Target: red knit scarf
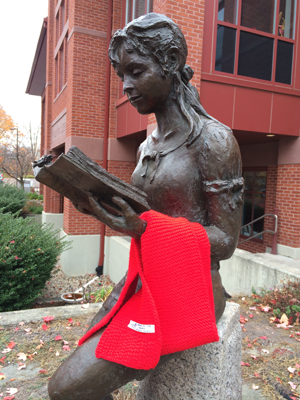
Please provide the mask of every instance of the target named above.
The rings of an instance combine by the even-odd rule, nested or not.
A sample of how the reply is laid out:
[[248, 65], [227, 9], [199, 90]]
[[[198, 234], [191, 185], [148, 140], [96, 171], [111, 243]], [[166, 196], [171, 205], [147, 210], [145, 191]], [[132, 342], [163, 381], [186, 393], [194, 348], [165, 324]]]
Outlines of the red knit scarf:
[[[210, 267], [210, 244], [204, 228], [199, 223], [192, 223], [183, 218], [172, 218], [154, 211], [148, 211], [141, 216], [147, 223], [147, 228], [140, 240], [132, 239], [130, 253], [128, 276], [124, 287], [116, 304], [106, 316], [80, 339], [79, 346], [102, 327], [109, 324], [102, 335], [95, 352], [96, 358], [101, 358], [133, 368], [148, 370], [154, 368], [158, 364], [160, 356], [188, 349], [219, 340], [216, 326]], [[137, 331], [134, 323], [141, 324], [136, 326], [138, 330], [144, 329], [143, 325], [151, 325], [151, 330], [155, 329], [155, 333], [148, 333]], [[139, 275], [142, 282], [142, 287], [136, 294], [135, 291]]]

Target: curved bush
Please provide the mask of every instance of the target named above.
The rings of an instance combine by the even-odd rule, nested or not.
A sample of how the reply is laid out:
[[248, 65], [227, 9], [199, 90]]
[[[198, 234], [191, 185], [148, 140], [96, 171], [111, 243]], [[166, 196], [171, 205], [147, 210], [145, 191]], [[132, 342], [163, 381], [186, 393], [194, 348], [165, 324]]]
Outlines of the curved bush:
[[26, 204], [27, 198], [26, 192], [21, 189], [18, 189], [17, 187], [7, 184], [0, 184], [0, 209], [3, 209], [3, 212], [6, 213], [8, 212], [15, 213], [23, 208], [24, 205]]
[[54, 268], [58, 257], [63, 251], [70, 247], [69, 242], [64, 242], [56, 237], [58, 231], [54, 231], [51, 226], [44, 224], [37, 223], [31, 219], [16, 218], [14, 214], [0, 212], [0, 312], [24, 309], [29, 308], [45, 286], [46, 281], [50, 279], [52, 269]]

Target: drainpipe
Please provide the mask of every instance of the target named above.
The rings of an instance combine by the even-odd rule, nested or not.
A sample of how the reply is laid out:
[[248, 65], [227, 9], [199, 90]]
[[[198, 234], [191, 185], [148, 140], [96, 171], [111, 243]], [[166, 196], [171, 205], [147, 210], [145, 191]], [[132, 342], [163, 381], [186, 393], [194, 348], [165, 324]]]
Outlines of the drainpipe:
[[[107, 33], [107, 40], [106, 63], [106, 72], [105, 95], [105, 106], [104, 129], [103, 152], [103, 161], [102, 165], [104, 169], [107, 169], [108, 153], [108, 147], [109, 125], [109, 119], [110, 97], [111, 68], [110, 61], [108, 55], [108, 51], [111, 38], [112, 29], [113, 11], [113, 0], [108, 0], [108, 10]], [[100, 236], [100, 253], [98, 266], [96, 269], [98, 275], [102, 275], [103, 273], [104, 256], [105, 238], [105, 225], [101, 223]]]

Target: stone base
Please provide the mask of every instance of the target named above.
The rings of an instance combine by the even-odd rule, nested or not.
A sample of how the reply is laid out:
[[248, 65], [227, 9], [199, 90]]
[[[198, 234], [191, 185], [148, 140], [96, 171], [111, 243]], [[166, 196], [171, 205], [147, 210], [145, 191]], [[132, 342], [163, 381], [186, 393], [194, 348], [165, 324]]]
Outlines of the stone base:
[[242, 400], [241, 360], [242, 340], [241, 328], [239, 322], [240, 308], [238, 304], [228, 302], [224, 313], [218, 324], [218, 329], [220, 341], [195, 348], [186, 351], [164, 365], [158, 370], [146, 377], [140, 384], [137, 396], [137, 400], [235, 400]]

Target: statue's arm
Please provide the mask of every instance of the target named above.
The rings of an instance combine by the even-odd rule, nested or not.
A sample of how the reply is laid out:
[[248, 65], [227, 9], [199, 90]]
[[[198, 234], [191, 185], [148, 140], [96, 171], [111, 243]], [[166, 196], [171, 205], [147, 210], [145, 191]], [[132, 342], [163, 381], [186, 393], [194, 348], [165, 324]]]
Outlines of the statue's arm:
[[203, 189], [206, 201], [207, 219], [207, 225], [205, 227], [211, 246], [211, 250], [212, 268], [216, 268], [219, 261], [230, 258], [234, 251], [237, 245], [239, 236], [241, 220], [243, 185], [241, 157], [238, 144], [231, 131], [216, 123], [208, 126], [201, 135], [200, 140], [200, 166], [202, 175]]

